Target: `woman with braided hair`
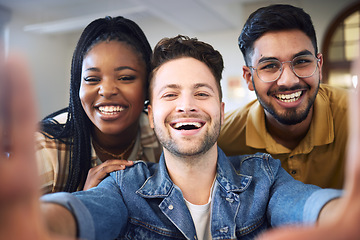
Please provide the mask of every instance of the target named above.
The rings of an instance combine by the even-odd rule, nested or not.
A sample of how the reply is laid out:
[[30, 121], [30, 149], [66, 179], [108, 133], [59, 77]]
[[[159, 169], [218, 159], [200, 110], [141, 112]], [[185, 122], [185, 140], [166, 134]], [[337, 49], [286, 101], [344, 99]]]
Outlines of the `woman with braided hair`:
[[105, 17], [93, 21], [84, 30], [79, 39], [72, 58], [69, 106], [45, 117], [41, 122], [41, 131], [36, 134], [37, 140], [37, 150], [36, 155], [40, 173], [42, 193], [46, 193], [62, 191], [72, 192], [97, 186], [100, 181], [113, 171], [119, 170], [131, 165], [133, 160], [141, 159], [152, 162], [158, 161], [161, 151], [161, 147], [148, 123], [144, 105], [147, 99], [148, 79], [150, 68], [151, 48], [144, 33], [136, 23], [123, 17]]

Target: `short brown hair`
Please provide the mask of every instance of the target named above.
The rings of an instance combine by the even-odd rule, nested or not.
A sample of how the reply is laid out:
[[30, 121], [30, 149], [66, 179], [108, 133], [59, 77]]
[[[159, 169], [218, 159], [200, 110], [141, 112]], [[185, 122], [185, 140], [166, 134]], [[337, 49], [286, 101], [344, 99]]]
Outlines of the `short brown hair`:
[[211, 45], [201, 41], [199, 41], [195, 38], [190, 38], [186, 36], [179, 35], [172, 38], [164, 38], [158, 42], [154, 49], [151, 61], [151, 65], [152, 69], [149, 79], [150, 83], [149, 91], [149, 95], [150, 101], [152, 96], [151, 92], [152, 90], [152, 83], [153, 77], [159, 67], [165, 63], [171, 60], [177, 59], [183, 57], [190, 57], [198, 60], [206, 64], [214, 76], [217, 84], [220, 98], [221, 101], [222, 97], [222, 93], [220, 81], [222, 77], [222, 72], [224, 67], [223, 63], [223, 59], [220, 53], [211, 46]]

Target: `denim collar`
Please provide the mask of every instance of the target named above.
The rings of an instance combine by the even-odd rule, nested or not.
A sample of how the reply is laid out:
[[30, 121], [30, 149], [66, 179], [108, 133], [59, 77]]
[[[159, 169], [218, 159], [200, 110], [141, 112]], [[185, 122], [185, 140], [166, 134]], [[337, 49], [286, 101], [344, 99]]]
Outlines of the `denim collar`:
[[[217, 175], [216, 180], [221, 188], [228, 192], [242, 192], [246, 190], [251, 183], [252, 177], [238, 173], [232, 165], [222, 150], [218, 147]], [[158, 170], [151, 176], [145, 182], [136, 192], [143, 197], [148, 198], [163, 198], [168, 197], [175, 185], [170, 178], [167, 170], [163, 152], [159, 162]]]

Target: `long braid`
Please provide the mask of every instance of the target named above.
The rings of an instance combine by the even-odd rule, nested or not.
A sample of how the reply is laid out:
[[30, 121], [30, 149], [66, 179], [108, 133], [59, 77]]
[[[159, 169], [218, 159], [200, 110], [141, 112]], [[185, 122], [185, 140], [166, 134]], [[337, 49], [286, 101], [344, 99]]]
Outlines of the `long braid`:
[[[91, 167], [91, 150], [90, 139], [91, 123], [83, 109], [81, 103], [78, 93], [80, 88], [81, 80], [81, 71], [83, 58], [87, 51], [87, 48], [92, 44], [93, 40], [92, 38], [86, 36], [96, 36], [99, 34], [97, 30], [101, 25], [97, 28], [92, 28], [90, 24], [83, 32], [73, 55], [71, 73], [70, 99], [69, 108], [69, 113], [72, 117], [72, 130], [73, 134], [72, 139], [72, 143], [70, 153], [68, 176], [64, 191], [72, 192], [77, 190], [83, 178]], [[81, 39], [85, 39], [82, 42]]]
[[[148, 75], [150, 71], [150, 66], [151, 48], [145, 35], [138, 25], [130, 20], [119, 16], [114, 18], [108, 17], [95, 20], [88, 25], [84, 30], [78, 42], [73, 55], [71, 69], [70, 95], [69, 106], [46, 117], [42, 121], [42, 131], [45, 136], [62, 141], [69, 145], [70, 149], [70, 156], [68, 173], [68, 177], [64, 191], [71, 192], [75, 191], [80, 187], [81, 189], [88, 172], [91, 167], [91, 130], [93, 125], [83, 109], [79, 96], [79, 92], [81, 81], [82, 62], [85, 55], [93, 46], [102, 41], [113, 40], [125, 42], [134, 48], [142, 57], [146, 65]], [[65, 124], [61, 124], [52, 118], [63, 112], [68, 112], [67, 120]], [[148, 88], [148, 80], [146, 85]]]

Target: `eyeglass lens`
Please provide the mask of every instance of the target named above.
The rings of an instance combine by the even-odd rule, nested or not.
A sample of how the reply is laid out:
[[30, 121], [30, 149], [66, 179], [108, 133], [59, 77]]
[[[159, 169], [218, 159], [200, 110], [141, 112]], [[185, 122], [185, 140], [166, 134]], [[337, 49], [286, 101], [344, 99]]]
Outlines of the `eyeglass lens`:
[[[317, 59], [312, 55], [303, 55], [294, 58], [290, 63], [291, 64], [291, 68], [295, 74], [299, 77], [305, 78], [312, 76], [315, 72], [317, 68]], [[283, 64], [287, 62], [281, 62], [275, 59], [273, 60], [267, 60], [259, 63], [256, 68], [257, 74], [260, 79], [265, 82], [269, 82], [276, 81], [280, 76], [283, 70]]]

